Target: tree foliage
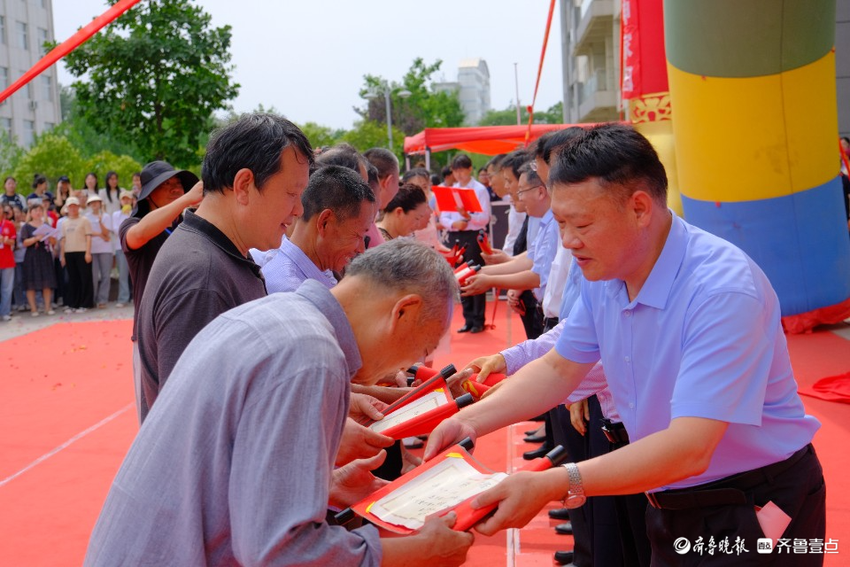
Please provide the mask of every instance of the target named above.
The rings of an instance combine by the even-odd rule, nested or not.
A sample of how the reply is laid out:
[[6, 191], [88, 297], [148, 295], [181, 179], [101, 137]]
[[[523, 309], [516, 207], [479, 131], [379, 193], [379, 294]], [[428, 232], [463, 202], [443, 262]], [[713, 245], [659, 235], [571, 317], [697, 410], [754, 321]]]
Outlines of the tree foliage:
[[194, 165], [208, 138], [210, 121], [214, 111], [225, 108], [227, 102], [237, 95], [239, 85], [230, 82], [230, 54], [231, 26], [212, 28], [210, 15], [187, 0], [148, 0], [130, 10], [103, 31], [68, 55], [65, 60], [69, 71], [78, 79], [73, 85], [81, 114], [94, 130], [111, 136], [119, 142], [136, 145], [147, 159], [165, 159], [180, 167]]
[[142, 165], [131, 157], [126, 155], [117, 155], [109, 151], [103, 151], [84, 161], [86, 173], [93, 172], [98, 176], [100, 187], [105, 186], [106, 173], [110, 171], [114, 171], [118, 174], [119, 186], [125, 188], [130, 189], [132, 182], [132, 175], [142, 169]]
[[[478, 123], [482, 126], [516, 125], [516, 106], [510, 106], [503, 110], [491, 110], [486, 113]], [[535, 110], [533, 123], [538, 124], [559, 124], [563, 123], [563, 103], [559, 102], [545, 110]], [[524, 125], [528, 123], [528, 113], [525, 107], [521, 107], [521, 123]]]
[[13, 175], [13, 172], [23, 154], [23, 150], [12, 137], [4, 135], [0, 135], [0, 173], [3, 179], [9, 175]]
[[54, 128], [53, 133], [65, 137], [85, 156], [93, 155], [105, 151], [120, 155], [127, 155], [140, 162], [147, 162], [146, 156], [137, 146], [133, 140], [119, 140], [110, 132], [99, 132], [88, 120], [83, 114], [77, 103], [76, 97], [73, 87], [62, 86], [60, 90], [60, 102], [63, 121]]
[[[33, 181], [34, 175], [38, 173], [46, 176], [52, 186], [61, 175], [68, 175], [71, 179], [72, 186], [79, 187], [83, 184], [85, 161], [79, 151], [66, 137], [58, 135], [52, 132], [48, 132], [37, 137], [33, 144], [29, 149], [18, 161], [13, 174], [22, 188], [25, 188]], [[28, 193], [27, 189], [22, 189], [21, 193]]]
[[[342, 136], [341, 140], [350, 144], [360, 152], [364, 152], [369, 149], [375, 147], [387, 147], [387, 133], [386, 124], [371, 120], [360, 120], [355, 123], [353, 129], [345, 132]], [[393, 126], [393, 151], [396, 155], [401, 156], [403, 152], [404, 133]]]
[[65, 175], [69, 176], [73, 188], [83, 188], [85, 175], [89, 172], [96, 173], [102, 187], [105, 182], [105, 176], [108, 171], [114, 171], [118, 173], [121, 186], [130, 187], [132, 174], [141, 170], [141, 164], [128, 155], [117, 155], [107, 150], [86, 158], [68, 138], [51, 131], [38, 136], [31, 147], [16, 161], [11, 173], [22, 187], [21, 192], [28, 193], [27, 188], [32, 181], [36, 173], [47, 176], [50, 187], [54, 186], [60, 176]]
[[[378, 96], [369, 100], [364, 108], [355, 108], [356, 112], [366, 121], [374, 121], [386, 124], [386, 100], [383, 94], [389, 87], [391, 94], [392, 124], [408, 136], [416, 134], [426, 127], [455, 127], [463, 125], [464, 115], [457, 92], [436, 92], [433, 88], [432, 75], [440, 69], [442, 61], [438, 60], [432, 64], [426, 64], [422, 58], [416, 58], [401, 82], [389, 81], [379, 76], [368, 74], [364, 76], [364, 84], [359, 93], [362, 98], [373, 94]], [[406, 98], [399, 95], [404, 89], [411, 94]]]

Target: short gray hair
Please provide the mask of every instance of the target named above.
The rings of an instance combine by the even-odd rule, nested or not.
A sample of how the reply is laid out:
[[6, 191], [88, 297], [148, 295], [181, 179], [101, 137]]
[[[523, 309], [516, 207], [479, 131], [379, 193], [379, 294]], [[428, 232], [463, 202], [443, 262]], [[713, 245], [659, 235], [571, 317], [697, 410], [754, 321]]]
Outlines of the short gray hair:
[[370, 249], [353, 260], [346, 269], [346, 276], [360, 276], [367, 277], [379, 286], [405, 293], [414, 293], [423, 297], [424, 307], [421, 318], [443, 318], [452, 304], [458, 289], [457, 281], [452, 270], [444, 258], [437, 252], [416, 240], [408, 238], [397, 238]]

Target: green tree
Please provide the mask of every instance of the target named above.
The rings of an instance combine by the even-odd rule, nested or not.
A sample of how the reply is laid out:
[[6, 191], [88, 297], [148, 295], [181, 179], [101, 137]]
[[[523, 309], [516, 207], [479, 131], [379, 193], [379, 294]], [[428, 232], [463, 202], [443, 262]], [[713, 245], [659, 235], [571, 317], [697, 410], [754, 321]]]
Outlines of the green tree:
[[108, 151], [114, 154], [132, 156], [136, 161], [146, 162], [146, 156], [137, 146], [133, 140], [118, 139], [110, 132], [99, 132], [82, 113], [77, 102], [73, 87], [62, 86], [60, 90], [60, 104], [63, 121], [54, 128], [54, 133], [65, 137], [85, 156], [93, 155], [103, 151]]
[[314, 122], [307, 122], [298, 126], [308, 138], [313, 148], [317, 148], [325, 146], [332, 146], [343, 138], [346, 133], [344, 130], [335, 130], [327, 126], [321, 125]]
[[[442, 61], [438, 60], [432, 64], [426, 64], [422, 58], [416, 58], [401, 82], [390, 82], [380, 76], [372, 75], [364, 75], [364, 85], [359, 92], [361, 97], [376, 96], [369, 100], [364, 108], [354, 108], [365, 120], [377, 121], [386, 124], [386, 103], [384, 93], [388, 87], [391, 91], [392, 124], [407, 135], [414, 135], [426, 127], [457, 127], [463, 124], [464, 114], [456, 91], [444, 91], [438, 92], [433, 89], [432, 75], [440, 69]], [[407, 91], [411, 94], [406, 97], [399, 96], [401, 91]]]
[[[503, 110], [491, 110], [486, 113], [478, 123], [482, 126], [516, 125], [516, 106], [510, 106]], [[561, 124], [563, 121], [563, 103], [560, 101], [546, 110], [535, 110], [533, 123], [538, 124]], [[528, 124], [528, 113], [525, 107], [521, 107], [521, 124]]]
[[85, 173], [85, 162], [79, 151], [66, 137], [58, 135], [52, 132], [48, 132], [37, 137], [32, 146], [18, 161], [13, 174], [18, 181], [21, 193], [29, 194], [28, 188], [34, 178], [34, 174], [39, 173], [47, 177], [50, 187], [54, 186], [60, 175], [69, 175], [73, 187], [82, 187]]
[[132, 175], [142, 169], [142, 165], [130, 156], [124, 155], [117, 155], [109, 151], [102, 151], [85, 161], [85, 168], [86, 172], [94, 172], [98, 177], [100, 186], [105, 186], [107, 172], [114, 171], [118, 174], [119, 186], [126, 188], [130, 188], [132, 183]]
[[0, 132], [0, 174], [4, 180], [8, 175], [12, 175], [18, 163], [24, 152], [23, 150], [10, 135]]
[[187, 0], [149, 0], [138, 5], [65, 58], [68, 69], [78, 80], [73, 84], [81, 114], [96, 132], [108, 134], [124, 143], [135, 144], [147, 159], [166, 159], [179, 168], [198, 164], [198, 152], [206, 145], [213, 112], [227, 107], [226, 103], [237, 95], [239, 85], [230, 82], [230, 54], [231, 26], [211, 27], [211, 16]]
[[[340, 140], [350, 144], [359, 151], [362, 152], [374, 147], [387, 147], [387, 134], [386, 125], [376, 121], [370, 120], [361, 120], [354, 123], [354, 129], [345, 132], [342, 136]], [[404, 133], [393, 126], [393, 152], [400, 156], [403, 150]]]

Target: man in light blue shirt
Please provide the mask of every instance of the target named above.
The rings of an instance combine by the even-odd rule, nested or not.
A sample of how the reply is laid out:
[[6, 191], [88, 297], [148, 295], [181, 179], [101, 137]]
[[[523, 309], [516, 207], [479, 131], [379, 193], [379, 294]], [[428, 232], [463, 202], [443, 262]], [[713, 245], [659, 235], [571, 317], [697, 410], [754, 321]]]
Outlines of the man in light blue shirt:
[[[444, 422], [433, 432], [425, 457], [457, 438], [480, 435], [544, 411], [571, 393], [597, 361], [602, 360], [613, 399], [633, 443], [607, 455], [539, 473], [517, 474], [478, 497], [472, 506], [500, 503], [496, 514], [478, 526], [483, 534], [526, 524], [548, 501], [565, 498], [567, 507], [582, 505], [586, 496], [647, 492], [651, 504], [646, 515], [654, 565], [681, 564], [692, 545], [710, 541], [735, 553], [713, 558], [711, 565], [755, 562], [758, 539], [766, 536], [758, 510], [766, 506], [783, 519], [773, 537], [823, 540], [825, 533], [825, 491], [822, 470], [810, 442], [820, 424], [806, 413], [798, 394], [780, 321], [779, 301], [762, 270], [738, 248], [679, 219], [666, 206], [667, 175], [651, 144], [630, 126], [607, 124], [589, 129], [560, 154], [550, 174], [555, 216], [564, 231], [563, 244], [571, 251], [586, 280], [554, 350], [526, 366], [493, 395]], [[809, 555], [793, 564], [820, 564], [817, 557]]]
[[540, 219], [538, 232], [533, 239], [529, 235], [529, 243], [527, 252], [505, 262], [486, 266], [476, 275], [469, 278], [466, 285], [462, 288], [462, 295], [467, 296], [483, 293], [492, 288], [521, 290], [532, 289], [538, 304], [542, 301], [551, 268], [560, 240], [558, 226], [550, 206], [551, 199], [547, 187], [530, 165], [525, 163], [520, 169], [518, 196], [523, 203], [530, 218]]
[[364, 237], [372, 223], [376, 212], [376, 198], [371, 189], [356, 172], [344, 167], [332, 165], [320, 168], [311, 175], [308, 185], [302, 196], [304, 214], [297, 219], [291, 237], [283, 239], [280, 247], [274, 255], [265, 255], [262, 270], [269, 293], [291, 291], [297, 289], [304, 280], [311, 279], [318, 281], [329, 289], [338, 283], [334, 273], [341, 273], [347, 264], [356, 256], [364, 252]]

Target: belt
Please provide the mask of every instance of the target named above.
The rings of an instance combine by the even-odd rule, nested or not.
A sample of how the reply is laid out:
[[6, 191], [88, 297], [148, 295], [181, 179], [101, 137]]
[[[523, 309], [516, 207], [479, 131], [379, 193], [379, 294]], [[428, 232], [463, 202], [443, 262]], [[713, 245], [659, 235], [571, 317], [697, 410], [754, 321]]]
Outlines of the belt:
[[745, 492], [769, 481], [789, 469], [807, 455], [814, 452], [813, 446], [809, 444], [782, 461], [756, 469], [690, 488], [651, 493], [646, 493], [647, 498], [652, 506], [659, 509], [678, 510], [725, 505], [747, 504], [747, 498]]
[[606, 417], [600, 420], [602, 424], [601, 429], [607, 439], [610, 443], [620, 445], [629, 443], [629, 437], [624, 425], [620, 422], [614, 422]]

